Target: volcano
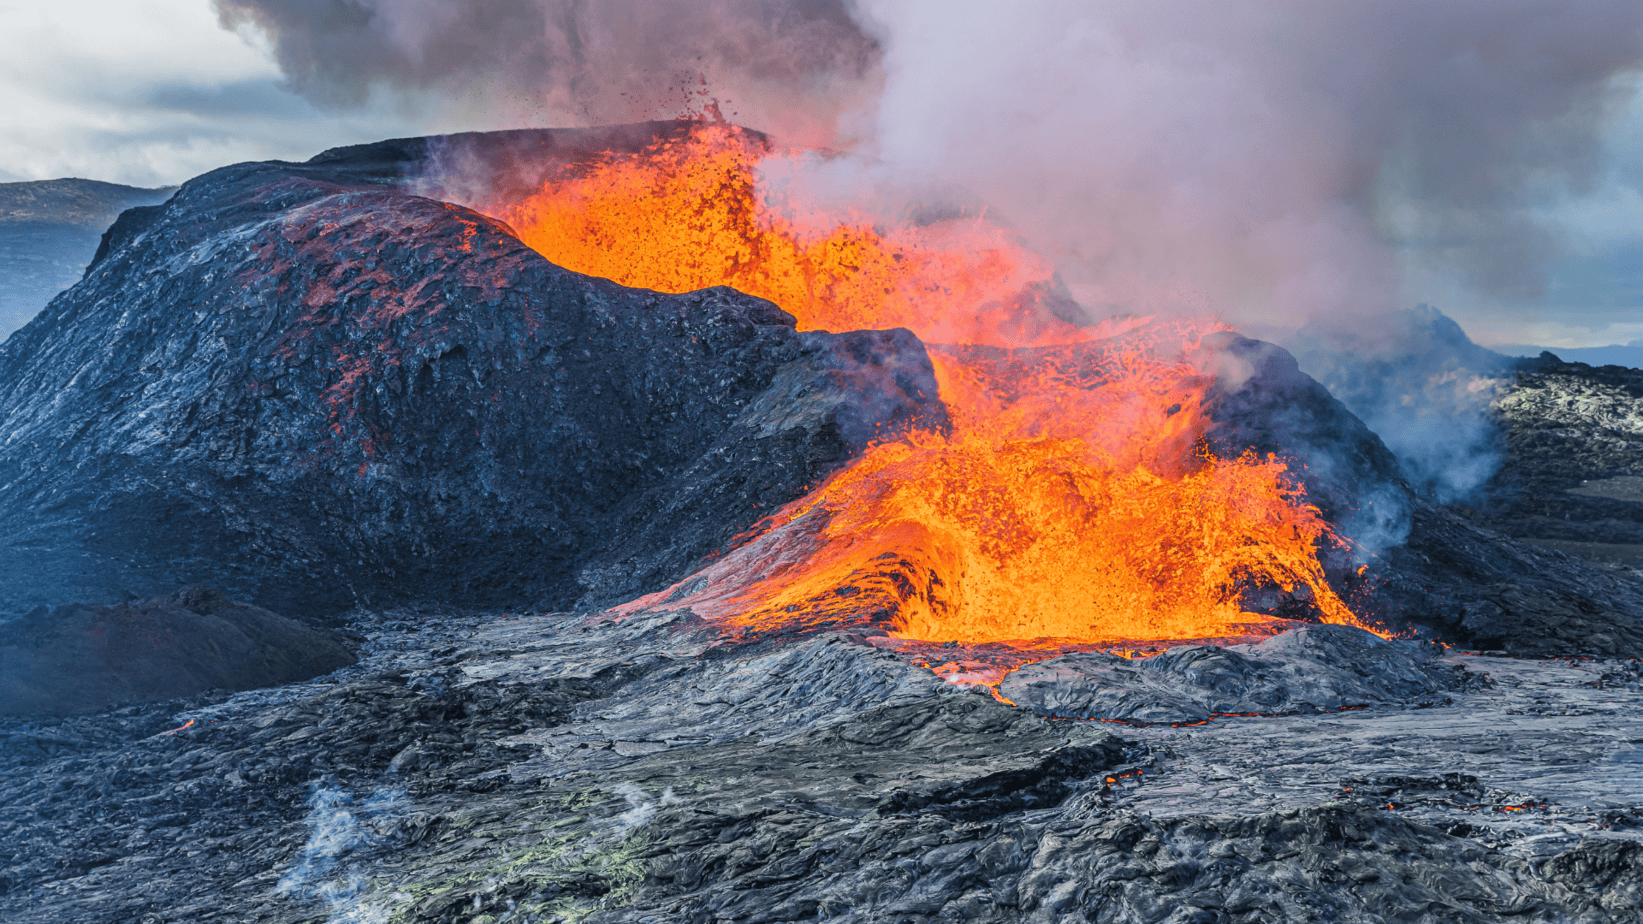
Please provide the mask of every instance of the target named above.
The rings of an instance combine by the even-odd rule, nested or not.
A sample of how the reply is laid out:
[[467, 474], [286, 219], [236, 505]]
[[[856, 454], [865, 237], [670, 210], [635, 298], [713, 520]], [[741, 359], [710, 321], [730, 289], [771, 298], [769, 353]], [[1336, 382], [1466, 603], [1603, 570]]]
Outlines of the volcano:
[[[210, 172], [113, 225], [85, 278], [0, 347], [0, 600], [49, 640], [51, 612], [205, 583], [256, 608], [359, 632], [360, 662], [323, 677], [239, 694], [199, 687], [165, 703], [5, 720], [6, 919], [467, 920], [871, 920], [1487, 920], [1506, 909], [1539, 920], [1623, 920], [1643, 879], [1635, 782], [1602, 783], [1626, 764], [1643, 637], [1643, 589], [1632, 572], [1509, 538], [1480, 510], [1441, 505], [1412, 487], [1381, 440], [1281, 349], [1205, 320], [1089, 318], [1006, 228], [963, 212], [892, 223], [803, 203], [769, 209], [756, 194], [770, 140], [720, 123], [676, 122], [581, 131], [519, 131], [398, 140]], [[1530, 715], [1540, 716], [1522, 753], [1479, 745], [1462, 717]], [[1553, 781], [1546, 766], [1573, 747], [1583, 769]], [[1344, 754], [1319, 758], [1317, 736], [1340, 734]]]

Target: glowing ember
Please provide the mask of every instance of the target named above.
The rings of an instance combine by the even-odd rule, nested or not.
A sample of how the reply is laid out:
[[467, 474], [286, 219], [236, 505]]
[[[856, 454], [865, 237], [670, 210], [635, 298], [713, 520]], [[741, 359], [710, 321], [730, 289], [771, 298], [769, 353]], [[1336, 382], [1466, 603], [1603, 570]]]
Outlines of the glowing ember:
[[[1326, 581], [1317, 550], [1339, 540], [1293, 485], [1284, 461], [1257, 456], [1217, 459], [1200, 449], [1215, 323], [1135, 319], [1079, 329], [1041, 308], [1035, 293], [1048, 290], [1053, 268], [978, 218], [878, 229], [856, 214], [768, 207], [759, 194], [759, 165], [774, 155], [754, 138], [723, 125], [701, 125], [687, 137], [576, 166], [504, 216], [527, 243], [560, 265], [628, 285], [677, 292], [723, 284], [770, 299], [797, 316], [800, 329], [910, 328], [931, 346], [931, 358], [954, 425], [950, 434], [921, 433], [871, 447], [862, 458], [768, 520], [755, 535], [692, 579], [692, 611], [745, 633], [877, 623], [904, 639], [976, 643], [1044, 638], [1089, 642], [1243, 635], [1278, 622], [1239, 603], [1250, 590], [1275, 587], [1310, 600], [1320, 620], [1358, 624]], [[629, 604], [632, 610], [660, 602], [671, 590]]]

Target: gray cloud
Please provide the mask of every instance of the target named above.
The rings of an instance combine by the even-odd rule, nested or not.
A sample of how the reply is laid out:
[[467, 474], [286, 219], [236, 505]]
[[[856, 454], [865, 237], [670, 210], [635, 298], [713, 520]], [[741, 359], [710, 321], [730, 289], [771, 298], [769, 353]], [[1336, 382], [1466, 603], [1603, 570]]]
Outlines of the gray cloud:
[[716, 97], [736, 120], [807, 141], [827, 141], [837, 115], [870, 84], [876, 58], [875, 43], [852, 22], [843, 3], [826, 0], [599, 0], [213, 0], [225, 26], [263, 32], [294, 89], [324, 107], [356, 106], [385, 90], [431, 105], [455, 105], [530, 124], [596, 124], [675, 116], [687, 105]]
[[249, 123], [272, 119], [293, 122], [313, 120], [318, 114], [309, 103], [270, 80], [239, 80], [221, 83], [203, 84], [164, 83], [140, 88], [130, 93], [133, 103], [155, 113], [177, 113], [204, 120]]
[[77, 176], [142, 186], [173, 184], [230, 162], [271, 158], [305, 158], [328, 146], [476, 126], [458, 121], [434, 124], [419, 115], [372, 107], [342, 115], [329, 114], [283, 88], [285, 78], [263, 50], [222, 29], [210, 6], [200, 0], [87, 0], [79, 4], [0, 6], [0, 32], [9, 39], [0, 67], [0, 168], [22, 180]]
[[1631, 88], [1617, 80], [1643, 60], [1643, 5], [1599, 2], [1367, 0], [1351, 3], [1150, 0], [1079, 4], [974, 5], [958, 16], [952, 5], [906, 0], [871, 4], [871, 19], [885, 49], [886, 82], [874, 123], [884, 158], [947, 175], [976, 191], [1061, 256], [1079, 293], [1116, 310], [1163, 311], [1172, 303], [1253, 323], [1294, 323], [1310, 316], [1393, 306], [1404, 261], [1443, 265], [1487, 297], [1524, 298], [1539, 292], [1562, 241], [1543, 216], [1548, 204], [1589, 189], [1600, 178], [1601, 127]]

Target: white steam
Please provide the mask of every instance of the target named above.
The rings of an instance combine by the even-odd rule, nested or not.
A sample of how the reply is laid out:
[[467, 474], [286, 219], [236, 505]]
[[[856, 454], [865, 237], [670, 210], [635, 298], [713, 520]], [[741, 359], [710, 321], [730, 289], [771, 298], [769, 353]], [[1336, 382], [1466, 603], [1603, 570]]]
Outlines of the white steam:
[[622, 782], [615, 787], [616, 794], [622, 797], [629, 809], [615, 818], [615, 825], [617, 833], [624, 836], [631, 832], [648, 826], [661, 807], [680, 803], [670, 787], [664, 790], [659, 797], [653, 799], [639, 786], [630, 782]]
[[1485, 292], [1518, 293], [1541, 283], [1556, 243], [1525, 209], [1535, 198], [1583, 188], [1593, 177], [1602, 119], [1626, 90], [1617, 79], [1643, 61], [1643, 8], [1634, 4], [1364, 0], [1350, 3], [1147, 0], [1143, 2], [974, 4], [873, 0], [864, 16], [883, 47], [884, 88], [872, 115], [857, 127], [885, 161], [961, 184], [1003, 213], [1058, 259], [1076, 296], [1092, 307], [1132, 313], [1217, 313], [1260, 335], [1295, 327], [1312, 317], [1353, 318], [1398, 308], [1398, 252], [1418, 237], [1428, 258], [1446, 260]]
[[330, 909], [330, 924], [383, 924], [387, 919], [386, 909], [368, 904], [362, 899], [366, 881], [362, 871], [347, 868], [347, 856], [374, 844], [382, 835], [381, 830], [402, 807], [405, 794], [402, 789], [378, 789], [364, 800], [356, 801], [353, 796], [332, 786], [318, 786], [313, 792], [307, 821], [312, 832], [293, 866], [279, 881], [276, 891], [323, 902]]

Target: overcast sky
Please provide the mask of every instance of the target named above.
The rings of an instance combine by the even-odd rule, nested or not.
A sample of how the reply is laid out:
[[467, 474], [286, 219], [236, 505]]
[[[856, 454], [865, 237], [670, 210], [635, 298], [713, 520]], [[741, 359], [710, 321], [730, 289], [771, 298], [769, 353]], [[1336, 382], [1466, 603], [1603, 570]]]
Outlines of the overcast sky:
[[[434, 132], [553, 124], [553, 115], [527, 105], [510, 110], [475, 105], [472, 85], [463, 97], [398, 93], [389, 100], [369, 91], [343, 108], [322, 109], [289, 89], [266, 38], [247, 26], [236, 32], [223, 28], [209, 0], [63, 0], [53, 3], [0, 2], [0, 100], [0, 182], [77, 176], [143, 186], [171, 185], [218, 166], [251, 159], [304, 159], [330, 146]], [[1621, 91], [1603, 132], [1598, 168], [1587, 188], [1526, 201], [1535, 221], [1558, 240], [1545, 292], [1482, 296], [1427, 243], [1408, 244], [1401, 254], [1401, 299], [1432, 304], [1460, 321], [1478, 342], [1570, 346], [1599, 345], [1643, 339], [1643, 101]], [[452, 7], [452, 0], [372, 0], [403, 11]], [[1394, 208], [1378, 215], [1388, 243], [1399, 247]]]
[[[1548, 347], [1575, 347], [1626, 344], [1643, 347], [1643, 93], [1634, 92], [1628, 103], [1615, 114], [1604, 130], [1600, 172], [1593, 187], [1584, 194], [1546, 204], [1540, 211], [1548, 226], [1559, 234], [1565, 254], [1552, 266], [1545, 294], [1505, 306], [1475, 293], [1420, 254], [1407, 254], [1403, 290], [1408, 300], [1431, 303], [1460, 321], [1474, 339], [1487, 345], [1520, 344]], [[1643, 86], [1643, 79], [1633, 78], [1633, 86]]]
[[399, 113], [378, 108], [326, 114], [282, 87], [282, 75], [269, 54], [248, 37], [224, 30], [207, 0], [66, 0], [48, 3], [0, 1], [0, 129], [0, 168], [9, 180], [28, 180], [75, 176], [141, 186], [172, 185], [219, 166], [252, 159], [305, 159], [331, 146], [420, 133], [443, 126], [430, 113]]

